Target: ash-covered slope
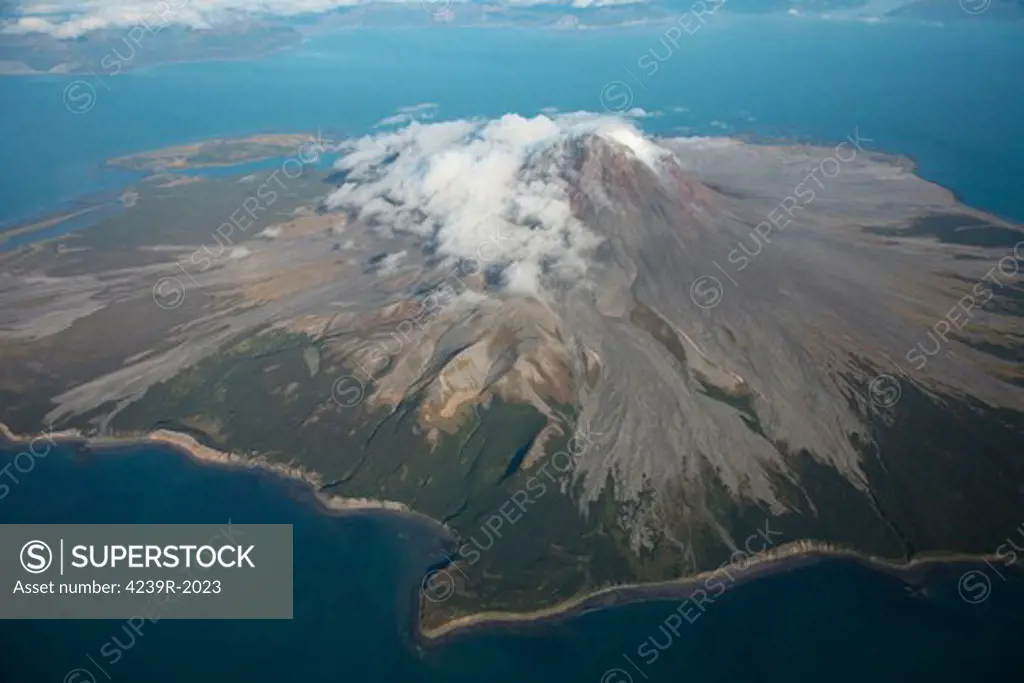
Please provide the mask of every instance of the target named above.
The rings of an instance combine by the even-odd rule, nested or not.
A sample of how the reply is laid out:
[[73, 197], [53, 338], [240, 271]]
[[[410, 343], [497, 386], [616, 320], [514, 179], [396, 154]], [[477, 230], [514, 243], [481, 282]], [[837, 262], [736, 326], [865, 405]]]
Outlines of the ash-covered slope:
[[[780, 478], [803, 487], [793, 456], [803, 452], [871, 498], [863, 460], [902, 387], [1019, 411], [1024, 405], [1019, 354], [1022, 326], [1003, 302], [1021, 294], [1017, 282], [1020, 233], [1012, 226], [958, 206], [950, 193], [913, 175], [905, 161], [867, 152], [857, 134], [834, 148], [756, 146], [725, 139], [650, 140], [625, 122], [574, 114], [566, 117], [418, 125], [353, 143], [339, 164], [346, 180], [326, 203], [391, 234], [410, 235], [450, 269], [474, 260], [490, 277], [476, 305], [501, 312], [529, 304], [547, 312], [551, 333], [538, 343], [567, 366], [564, 379], [595, 444], [576, 459], [574, 474], [582, 514], [611, 484], [635, 551], [692, 534], [695, 527], [711, 528], [727, 546], [737, 542], [709, 493], [723, 487], [739, 506], [751, 504], [779, 515], [793, 505], [779, 490]], [[1003, 246], [951, 245], [921, 234], [944, 221], [985, 228]], [[482, 379], [507, 350], [492, 339], [478, 363]], [[465, 316], [461, 335], [480, 338], [486, 330]], [[958, 327], [931, 329], [959, 306]], [[408, 374], [419, 381], [434, 358]]]
[[[770, 519], [774, 543], [818, 539], [892, 557], [937, 550], [991, 552], [1018, 523], [1024, 468], [1018, 452], [1024, 437], [1020, 266], [1024, 236], [1016, 226], [960, 205], [951, 193], [914, 175], [909, 161], [871, 152], [859, 132], [831, 147], [746, 144], [731, 139], [652, 139], [623, 119], [581, 114], [413, 124], [344, 143], [334, 173], [295, 177], [289, 205], [241, 243], [223, 244], [189, 210], [204, 185], [178, 187], [182, 201], [162, 202], [163, 185], [71, 249], [35, 249], [5, 259], [0, 297], [0, 419], [24, 433], [45, 426], [136, 432], [159, 426], [194, 430], [221, 448], [300, 465], [319, 474], [332, 494], [400, 501], [445, 523], [463, 539], [453, 554], [463, 588], [430, 621], [477, 608], [522, 609], [548, 605], [609, 582], [665, 579], [716, 566]], [[173, 232], [147, 231], [139, 248], [101, 246], [133, 220], [192, 227], [167, 244]], [[248, 186], [229, 178], [204, 193], [223, 217], [244, 205]]]

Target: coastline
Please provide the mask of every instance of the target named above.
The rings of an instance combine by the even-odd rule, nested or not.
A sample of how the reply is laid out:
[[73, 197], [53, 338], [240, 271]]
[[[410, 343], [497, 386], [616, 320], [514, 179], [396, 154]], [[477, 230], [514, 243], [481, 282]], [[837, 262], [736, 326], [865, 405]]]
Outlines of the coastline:
[[[103, 166], [143, 173], [149, 176], [193, 170], [229, 168], [295, 154], [297, 149], [308, 143], [319, 143], [318, 137], [311, 133], [279, 132], [258, 132], [248, 135], [233, 137], [215, 137], [184, 144], [179, 144], [117, 156], [106, 160]], [[208, 147], [248, 145], [267, 148], [245, 154], [237, 158], [203, 161], [195, 161], [194, 157], [207, 151]]]
[[45, 439], [55, 444], [60, 443], [78, 445], [90, 450], [101, 449], [122, 449], [151, 445], [155, 445], [171, 449], [200, 464], [219, 466], [228, 468], [258, 470], [270, 473], [285, 479], [303, 483], [309, 486], [317, 501], [326, 512], [343, 513], [352, 511], [381, 510], [426, 517], [400, 502], [365, 498], [349, 498], [321, 493], [323, 483], [320, 475], [298, 466], [272, 462], [261, 456], [248, 456], [220, 451], [201, 443], [191, 435], [166, 429], [160, 429], [140, 434], [131, 434], [91, 437], [76, 429], [63, 430], [46, 434], [24, 435], [15, 433], [4, 423], [0, 421], [0, 444], [6, 442], [12, 444], [26, 443], [36, 439]]
[[[208, 64], [254, 61], [302, 46], [303, 40], [291, 45], [283, 45], [264, 51], [243, 56], [221, 55], [212, 55], [200, 58], [159, 60], [152, 63], [126, 69], [123, 74], [137, 73], [166, 66], [189, 64]], [[92, 70], [75, 65], [81, 62], [61, 62], [46, 70], [37, 69], [17, 60], [8, 60], [0, 68], [0, 78], [33, 76], [38, 77], [55, 77], [96, 76]], [[116, 74], [107, 74], [109, 78]]]
[[[96, 212], [105, 207], [100, 202], [77, 209], [72, 209], [35, 221], [17, 225], [9, 230], [0, 229], [0, 250], [4, 250], [4, 246], [10, 239], [50, 228], [76, 218]], [[47, 241], [43, 240], [31, 240], [33, 242]]]
[[[833, 544], [810, 540], [801, 540], [788, 543], [744, 561], [665, 581], [646, 583], [626, 583], [591, 590], [545, 608], [522, 612], [500, 611], [480, 611], [454, 618], [432, 628], [423, 626], [422, 580], [413, 586], [410, 628], [414, 645], [420, 649], [436, 647], [482, 629], [521, 629], [543, 624], [554, 624], [601, 608], [661, 600], [686, 599], [713, 577], [729, 577], [729, 589], [753, 580], [794, 570], [828, 560], [841, 560], [856, 563], [870, 570], [882, 573], [911, 585], [918, 583], [936, 568], [997, 560], [996, 556], [937, 552], [922, 554], [903, 561], [874, 556]], [[444, 524], [399, 502], [364, 498], [346, 498], [322, 493], [320, 475], [300, 467], [271, 462], [263, 458], [219, 451], [184, 433], [163, 429], [142, 434], [90, 437], [75, 429], [36, 435], [16, 434], [0, 420], [0, 444], [17, 444], [43, 438], [53, 443], [75, 444], [88, 449], [118, 449], [152, 445], [168, 448], [200, 465], [258, 470], [309, 486], [308, 491], [321, 513], [338, 516], [369, 512], [384, 512], [423, 521], [446, 532]], [[432, 569], [424, 567], [423, 576], [427, 577]]]
[[[7, 218], [0, 217], [0, 252], [12, 250], [4, 246], [10, 239], [56, 226], [62, 223], [106, 209], [115, 209], [124, 205], [123, 195], [145, 181], [162, 176], [174, 176], [178, 183], [199, 182], [200, 176], [187, 175], [188, 171], [220, 170], [294, 156], [302, 145], [310, 143], [324, 144], [324, 139], [319, 132], [282, 132], [269, 130], [238, 136], [218, 136], [181, 144], [174, 144], [108, 158], [95, 166], [96, 170], [133, 176], [115, 183], [116, 187], [90, 192], [59, 203], [56, 207]], [[192, 162], [189, 157], [211, 144], [276, 146], [280, 149], [226, 161]], [[26, 244], [42, 243], [67, 236], [63, 234], [26, 242]], [[174, 186], [166, 183], [160, 189]], [[76, 228], [72, 233], [86, 228]], [[331, 139], [326, 144], [334, 144]]]
[[[101, 191], [63, 203], [55, 210], [33, 213], [7, 220], [0, 219], [0, 252], [5, 251], [4, 245], [9, 239], [51, 227], [113, 205], [124, 191], [129, 190], [143, 180], [164, 174], [173, 175], [187, 171], [211, 169], [225, 169], [275, 158], [301, 144], [318, 141], [312, 133], [290, 132], [268, 130], [237, 136], [219, 136], [129, 153], [105, 159], [98, 167], [113, 171], [134, 174], [136, 178], [118, 184], [117, 198], [109, 197], [111, 190]], [[869, 148], [868, 155], [876, 161], [896, 167], [942, 190], [959, 212], [1010, 230], [1024, 230], [1024, 217], [1020, 222], [1014, 216], [998, 213], [993, 209], [967, 203], [959, 191], [925, 175], [917, 158], [910, 154]], [[737, 130], [724, 135], [708, 134], [651, 133], [651, 137], [669, 140], [683, 140], [703, 137], [722, 138], [760, 147], [804, 147], [813, 150], [827, 148], [833, 141], [818, 138], [804, 140], [762, 135]], [[212, 144], [264, 144], [281, 146], [277, 154], [267, 151], [236, 160], [197, 162], [190, 161], [189, 156]], [[27, 243], [46, 242], [56, 238], [44, 238]], [[137, 167], [131, 162], [142, 162]]]
[[[909, 585], [917, 584], [931, 571], [937, 568], [996, 560], [995, 555], [973, 555], [961, 553], [939, 553], [923, 554], [903, 562], [867, 555], [848, 548], [816, 541], [805, 540], [788, 543], [774, 550], [751, 558], [745, 563], [738, 563], [671, 580], [651, 583], [630, 583], [607, 587], [583, 594], [549, 607], [529, 612], [478, 612], [453, 619], [433, 628], [416, 628], [417, 645], [426, 648], [437, 647], [481, 629], [517, 630], [542, 624], [555, 624], [589, 612], [603, 608], [663, 600], [685, 600], [712, 578], [727, 576], [729, 582], [726, 592], [738, 586], [760, 578], [780, 574], [829, 560], [840, 560], [855, 563], [869, 570], [887, 575]], [[743, 573], [733, 578], [730, 572]]]

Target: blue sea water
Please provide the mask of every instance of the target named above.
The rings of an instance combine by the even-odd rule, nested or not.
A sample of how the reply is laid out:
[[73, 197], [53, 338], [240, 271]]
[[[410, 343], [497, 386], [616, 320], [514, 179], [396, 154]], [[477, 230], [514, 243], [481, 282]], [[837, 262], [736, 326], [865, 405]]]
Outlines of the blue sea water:
[[[419, 645], [412, 630], [414, 600], [422, 570], [438, 556], [431, 527], [415, 519], [379, 513], [337, 516], [317, 508], [307, 487], [265, 473], [199, 465], [175, 451], [146, 447], [84, 452], [65, 445], [38, 459], [0, 501], [0, 523], [288, 523], [294, 525], [294, 619], [289, 621], [157, 621], [134, 636], [121, 621], [0, 621], [0, 679], [14, 683], [120, 681], [219, 683], [226, 681], [333, 683], [338, 681], [466, 683], [570, 682], [574, 683], [843, 681], [858, 682], [1012, 680], [1024, 627], [1024, 575], [1000, 574], [980, 563], [991, 589], [986, 600], [971, 604], [959, 597], [958, 578], [971, 566], [948, 566], [915, 591], [895, 577], [837, 559], [734, 584], [691, 623], [664, 627], [679, 601], [662, 600], [609, 607], [551, 623], [479, 629], [441, 644]], [[0, 450], [0, 469], [12, 463], [15, 450]], [[78, 668], [87, 671], [68, 681], [65, 676]]]
[[[967, 22], [940, 26], [903, 23], [875, 24], [720, 17], [670, 48], [661, 42], [664, 29], [569, 32], [514, 30], [367, 30], [318, 35], [296, 50], [248, 62], [168, 65], [94, 82], [96, 105], [84, 114], [67, 111], [61, 93], [76, 77], [0, 77], [5, 136], [0, 167], [0, 226], [70, 205], [84, 195], [114, 191], [136, 175], [102, 167], [113, 156], [214, 137], [321, 129], [333, 137], [363, 134], [400, 107], [434, 101], [437, 119], [536, 113], [543, 109], [602, 111], [609, 82], [625, 83], [633, 106], [662, 114], [639, 121], [651, 133], [739, 134], [819, 141], [840, 140], [857, 129], [877, 149], [913, 156], [924, 176], [954, 189], [967, 203], [1024, 221], [1024, 157], [1018, 129], [1024, 118], [1024, 35], [1019, 27]], [[376, 514], [336, 518], [319, 511], [301, 487], [264, 474], [203, 467], [164, 449], [139, 448], [86, 455], [63, 449], [53, 452], [0, 501], [0, 523], [117, 522], [291, 523], [295, 525], [295, 620], [287, 622], [160, 622], [147, 629], [115, 664], [103, 659], [100, 649], [114, 637], [127, 641], [122, 622], [0, 622], [0, 681], [61, 681], [72, 669], [85, 668], [99, 681], [365, 681], [376, 683], [419, 681], [637, 683], [644, 681], [960, 681], [1012, 676], [1024, 627], [1024, 585], [992, 575], [992, 597], [970, 605], [957, 595], [961, 568], [936, 578], [923, 592], [849, 562], [831, 561], [734, 586], [677, 636], [661, 629], [676, 603], [661, 601], [603, 609], [555, 624], [480, 630], [443, 645], [419, 648], [409, 630], [415, 589], [436, 548], [428, 529], [415, 521]], [[649, 76], [638, 61], [651, 50], [663, 59]], [[648, 663], [638, 650], [654, 638], [659, 658]], [[14, 454], [0, 451], [0, 469]]]
[[629, 105], [663, 114], [639, 122], [652, 133], [739, 134], [837, 142], [856, 130], [877, 149], [912, 156], [926, 177], [956, 190], [969, 204], [1024, 221], [1024, 147], [1019, 134], [1024, 115], [1024, 91], [1019, 82], [1024, 61], [1024, 29], [1020, 25], [963, 21], [942, 26], [905, 22], [875, 24], [772, 17], [720, 16], [674, 45], [664, 39], [665, 27], [585, 31], [541, 31], [521, 29], [364, 30], [317, 34], [297, 49], [253, 61], [166, 65], [115, 76], [86, 76], [70, 101], [74, 108], [84, 104], [82, 86], [95, 91], [92, 109], [76, 114], [64, 106], [63, 92], [78, 76], [0, 77], [1, 119], [5, 133], [0, 170], [0, 226], [49, 212], [85, 194], [112, 190], [133, 176], [102, 167], [113, 156], [214, 137], [245, 135], [260, 131], [324, 131], [336, 135], [361, 135], [401, 107], [427, 102], [438, 103], [437, 119], [536, 113], [545, 108], [597, 111]]

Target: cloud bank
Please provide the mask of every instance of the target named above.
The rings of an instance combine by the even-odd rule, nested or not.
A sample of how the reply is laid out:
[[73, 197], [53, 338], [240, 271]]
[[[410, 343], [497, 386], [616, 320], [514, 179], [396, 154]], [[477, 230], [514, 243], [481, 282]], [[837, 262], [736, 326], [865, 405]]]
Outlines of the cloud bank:
[[553, 282], [579, 279], [585, 274], [591, 253], [601, 240], [573, 215], [565, 173], [568, 145], [584, 136], [597, 136], [655, 169], [668, 152], [649, 141], [631, 123], [619, 118], [580, 113], [529, 118], [513, 115], [486, 121], [413, 122], [403, 129], [362, 137], [346, 144], [335, 166], [346, 174], [344, 183], [325, 200], [329, 208], [346, 210], [383, 231], [414, 234], [438, 253], [457, 259], [475, 260], [503, 277], [507, 289], [534, 294]]
[[[48, 3], [17, 3], [11, 12], [16, 17], [0, 25], [0, 33], [17, 34], [41, 33], [61, 39], [76, 38], [96, 30], [147, 26], [155, 30], [173, 25], [198, 29], [210, 29], [217, 25], [248, 18], [267, 17], [287, 17], [324, 14], [347, 7], [378, 4], [404, 4], [414, 8], [419, 7], [433, 15], [473, 0], [56, 0]], [[595, 8], [613, 5], [645, 3], [649, 0], [502, 0], [493, 4], [520, 7], [539, 5], [558, 5], [576, 8]]]
[[58, 0], [45, 4], [25, 4], [15, 7], [14, 14], [21, 15], [3, 25], [3, 33], [44, 33], [60, 39], [75, 38], [95, 30], [141, 26], [156, 30], [176, 25], [199, 29], [209, 29], [216, 25], [234, 20], [257, 16], [292, 16], [324, 13], [343, 7], [363, 4], [363, 0]]

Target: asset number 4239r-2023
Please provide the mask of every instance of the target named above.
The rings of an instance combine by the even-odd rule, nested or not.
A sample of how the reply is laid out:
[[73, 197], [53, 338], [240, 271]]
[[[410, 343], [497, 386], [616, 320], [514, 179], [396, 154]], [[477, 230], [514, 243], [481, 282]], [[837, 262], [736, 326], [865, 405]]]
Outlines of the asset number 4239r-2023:
[[145, 594], [155, 594], [159, 593], [172, 594], [221, 594], [221, 580], [195, 580], [179, 582], [172, 580], [134, 580], [127, 584], [125, 590], [130, 593]]

